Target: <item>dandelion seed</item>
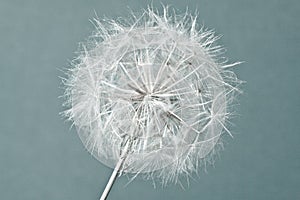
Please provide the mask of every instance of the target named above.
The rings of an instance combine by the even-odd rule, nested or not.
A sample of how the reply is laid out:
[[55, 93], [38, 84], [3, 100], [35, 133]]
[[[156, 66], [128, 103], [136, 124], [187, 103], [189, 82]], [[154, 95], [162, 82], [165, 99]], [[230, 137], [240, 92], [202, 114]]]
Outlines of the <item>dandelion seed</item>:
[[241, 82], [236, 77], [228, 68], [235, 65], [219, 61], [218, 57], [222, 51], [222, 47], [213, 45], [217, 38], [212, 31], [197, 28], [196, 18], [187, 13], [183, 15], [171, 14], [168, 7], [164, 7], [162, 14], [151, 8], [144, 10], [140, 17], [133, 15], [131, 21], [100, 20], [94, 19], [96, 31], [77, 58], [68, 73], [68, 78], [65, 82], [66, 89], [65, 93], [68, 110], [64, 113], [74, 124], [83, 143], [93, 156], [106, 165], [115, 169], [111, 179], [104, 193], [107, 194], [117, 174], [142, 174], [148, 177], [161, 179], [164, 184], [171, 182], [179, 183], [178, 178], [182, 173], [188, 178], [192, 172], [197, 172], [200, 161], [204, 159], [213, 151], [223, 132], [231, 134], [226, 126], [226, 122], [230, 113], [228, 109]]

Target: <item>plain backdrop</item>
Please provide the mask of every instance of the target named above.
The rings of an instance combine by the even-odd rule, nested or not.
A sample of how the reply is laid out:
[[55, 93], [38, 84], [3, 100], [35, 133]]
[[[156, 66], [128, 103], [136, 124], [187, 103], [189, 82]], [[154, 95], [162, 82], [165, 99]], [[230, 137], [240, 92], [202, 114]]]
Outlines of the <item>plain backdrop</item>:
[[[192, 13], [197, 9], [199, 13], [199, 23], [215, 30], [217, 34], [223, 35], [219, 42], [227, 48], [226, 56], [232, 61], [246, 61], [234, 70], [240, 78], [247, 82], [243, 87], [244, 93], [239, 99], [236, 109], [237, 114], [233, 122], [235, 126], [231, 128], [235, 138], [223, 137], [225, 147], [215, 161], [214, 166], [208, 166], [206, 172], [201, 169], [200, 178], [196, 177], [184, 191], [177, 185], [170, 185], [165, 188], [158, 187], [154, 189], [151, 182], [138, 178], [126, 187], [127, 177], [120, 177], [112, 189], [109, 199], [133, 200], [137, 199], [150, 200], [154, 199], [263, 200], [300, 199], [300, 67], [300, 1], [296, 0], [171, 0], [162, 2], [184, 12], [188, 6]], [[99, 163], [85, 150], [78, 137], [74, 128], [69, 129], [71, 123], [65, 123], [59, 114], [63, 109], [61, 105], [63, 100], [57, 97], [63, 94], [59, 77], [63, 75], [60, 69], [68, 66], [68, 62], [74, 58], [79, 42], [83, 41], [93, 32], [93, 26], [89, 20], [95, 17], [95, 11], [99, 17], [105, 16], [113, 18], [129, 16], [128, 7], [135, 11], [145, 8], [151, 1], [139, 0], [0, 0], [0, 199], [29, 200], [41, 199], [46, 200], [96, 200], [104, 188], [112, 170]], [[153, 0], [153, 5], [161, 9], [160, 3]]]

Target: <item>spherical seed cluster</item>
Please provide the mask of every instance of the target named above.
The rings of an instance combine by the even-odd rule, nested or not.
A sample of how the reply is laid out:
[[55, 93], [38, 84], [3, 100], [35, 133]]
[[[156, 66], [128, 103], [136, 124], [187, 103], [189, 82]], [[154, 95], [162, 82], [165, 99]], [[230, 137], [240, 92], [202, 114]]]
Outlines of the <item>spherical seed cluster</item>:
[[217, 39], [212, 31], [197, 28], [196, 18], [186, 13], [185, 15], [171, 14], [166, 6], [162, 14], [149, 8], [138, 16], [133, 15], [131, 21], [119, 20], [95, 20], [96, 30], [95, 34], [84, 47], [68, 73], [68, 77], [65, 81], [67, 99], [66, 104], [68, 108], [65, 114], [74, 124], [85, 147], [100, 161], [106, 165], [113, 168], [120, 158], [120, 154], [126, 143], [130, 142], [130, 148], [121, 171], [127, 173], [141, 173], [162, 178], [164, 182], [176, 181], [179, 175], [183, 173], [188, 174], [197, 170], [199, 162], [212, 152], [222, 133], [226, 131], [230, 134], [226, 126], [226, 121], [230, 115], [228, 108], [240, 83], [235, 74], [227, 69], [236, 64], [227, 64], [217, 58], [222, 52], [222, 48], [213, 44]]

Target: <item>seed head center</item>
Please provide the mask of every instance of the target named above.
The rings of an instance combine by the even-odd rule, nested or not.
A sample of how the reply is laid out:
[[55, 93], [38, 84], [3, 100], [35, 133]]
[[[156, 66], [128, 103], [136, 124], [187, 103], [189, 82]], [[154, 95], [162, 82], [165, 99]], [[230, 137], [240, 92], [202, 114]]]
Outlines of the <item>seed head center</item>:
[[152, 95], [150, 94], [146, 94], [144, 97], [144, 101], [147, 102], [148, 102], [152, 100]]

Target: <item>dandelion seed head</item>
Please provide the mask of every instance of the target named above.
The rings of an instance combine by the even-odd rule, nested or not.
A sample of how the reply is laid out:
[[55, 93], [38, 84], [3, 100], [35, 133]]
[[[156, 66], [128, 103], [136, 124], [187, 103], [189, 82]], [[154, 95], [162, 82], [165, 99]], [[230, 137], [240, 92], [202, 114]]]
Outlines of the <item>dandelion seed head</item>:
[[170, 11], [168, 7], [164, 7], [162, 14], [151, 8], [143, 11], [138, 17], [134, 13], [130, 20], [94, 20], [96, 31], [86, 44], [82, 45], [82, 50], [73, 63], [73, 67], [69, 70], [67, 79], [64, 84], [66, 88], [66, 105], [68, 109], [63, 113], [73, 122], [84, 145], [92, 155], [105, 165], [114, 168], [120, 157], [120, 153], [124, 147], [124, 141], [131, 140], [130, 150], [121, 171], [127, 173], [145, 174], [162, 178], [165, 182], [176, 181], [178, 176], [182, 174], [187, 174], [197, 171], [199, 161], [205, 159], [213, 150], [224, 132], [230, 133], [226, 127], [226, 123], [230, 115], [229, 108], [240, 83], [235, 74], [226, 68], [234, 65], [218, 59], [223, 51], [222, 47], [213, 44], [217, 39], [213, 32], [202, 27], [197, 27], [196, 18], [189, 14], [180, 15]]

